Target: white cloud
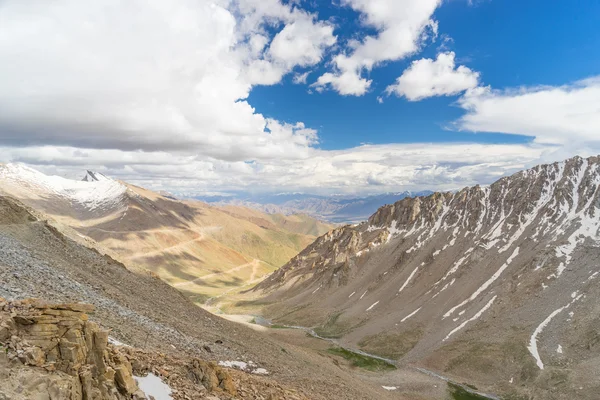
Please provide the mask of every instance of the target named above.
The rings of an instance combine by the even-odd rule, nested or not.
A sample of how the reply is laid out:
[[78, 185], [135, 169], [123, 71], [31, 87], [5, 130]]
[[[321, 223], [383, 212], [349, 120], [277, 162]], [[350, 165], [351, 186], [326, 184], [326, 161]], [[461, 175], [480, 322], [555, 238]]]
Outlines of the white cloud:
[[280, 60], [291, 68], [295, 66], [310, 66], [319, 63], [325, 49], [335, 44], [336, 39], [333, 33], [333, 27], [326, 23], [320, 22], [315, 24], [311, 19], [302, 19], [285, 26], [274, 38], [270, 46], [269, 53], [274, 60]]
[[[438, 190], [452, 190], [471, 185], [491, 183], [501, 177], [545, 161], [556, 161], [575, 154], [589, 155], [593, 148], [570, 148], [536, 145], [455, 144], [447, 143], [436, 144], [415, 143], [411, 144], [365, 145], [345, 150], [329, 151], [311, 149], [304, 159], [275, 158], [252, 162], [230, 161], [182, 155], [161, 151], [150, 152], [88, 149], [51, 146], [36, 146], [25, 148], [0, 147], [0, 159], [7, 161], [24, 162], [44, 172], [74, 178], [82, 178], [85, 169], [94, 169], [120, 179], [156, 190], [168, 190], [175, 193], [193, 195], [218, 191], [263, 191], [278, 192], [301, 191], [324, 194], [343, 193], [371, 194], [390, 191], [431, 189]], [[594, 149], [600, 152], [600, 145]]]
[[395, 84], [389, 86], [385, 91], [389, 94], [393, 94], [406, 97], [410, 101], [416, 101], [435, 96], [444, 96], [455, 95], [467, 90], [477, 87], [479, 79], [479, 73], [461, 65], [456, 68], [455, 61], [455, 52], [438, 53], [437, 60], [427, 58], [414, 61], [409, 68], [404, 71], [402, 75], [398, 78]]
[[560, 86], [526, 87], [501, 91], [485, 86], [468, 91], [459, 101], [459, 105], [468, 112], [456, 123], [459, 129], [477, 132], [497, 132], [511, 134], [533, 136], [538, 143], [558, 144], [587, 143], [600, 143], [600, 76], [568, 85]]
[[293, 78], [293, 83], [296, 84], [306, 84], [309, 74], [310, 76], [310, 71], [306, 71], [308, 72], [300, 73], [296, 73]]
[[335, 56], [332, 61], [333, 71], [323, 74], [313, 86], [323, 89], [329, 87], [344, 95], [352, 95], [359, 96], [365, 94], [371, 86], [371, 80], [363, 77], [363, 71], [369, 71], [376, 65], [386, 61], [392, 61], [401, 59], [417, 52], [422, 42], [429, 38], [437, 36], [438, 28], [437, 22], [432, 19], [432, 15], [440, 4], [442, 0], [342, 0], [341, 5], [349, 6], [363, 15], [363, 24], [378, 31], [376, 36], [368, 36], [359, 41], [353, 41], [348, 45], [351, 49], [349, 53], [343, 52]]
[[315, 132], [263, 118], [246, 100], [254, 84], [276, 84], [296, 66], [305, 67], [320, 62], [324, 51], [336, 41], [331, 25], [294, 6], [282, 4], [279, 0], [216, 0], [132, 0], [125, 2], [110, 0], [87, 2], [71, 0], [33, 1], [6, 0], [0, 8], [0, 126], [2, 143], [15, 145], [48, 144], [89, 148], [154, 151], [159, 150], [201, 155], [230, 160], [241, 160], [259, 157], [304, 157], [311, 143], [315, 143]]
[[[452, 189], [477, 183], [489, 183], [498, 177], [525, 167], [587, 151], [600, 150], [600, 146], [554, 147], [549, 145], [413, 144], [367, 145], [344, 150], [326, 151], [317, 149], [318, 133], [301, 122], [287, 123], [264, 117], [246, 101], [253, 86], [279, 83], [285, 74], [294, 74], [294, 81], [306, 82], [308, 70], [314, 70], [337, 40], [331, 25], [300, 9], [297, 1], [263, 0], [97, 0], [91, 3], [74, 0], [0, 0], [0, 162], [21, 161], [51, 173], [78, 178], [84, 169], [91, 168], [140, 185], [182, 193], [242, 190], [301, 190], [330, 193], [386, 191], [404, 189]], [[469, 90], [459, 103], [468, 113], [457, 125], [463, 130], [533, 134], [540, 143], [564, 143], [570, 137], [589, 142], [597, 138], [600, 81], [589, 80], [571, 86], [500, 92], [482, 88]], [[403, 58], [418, 51], [422, 41], [437, 35], [437, 23], [431, 19], [439, 0], [343, 0], [345, 4], [362, 13], [365, 25], [376, 30], [377, 35], [350, 43], [350, 49], [333, 57], [333, 70], [320, 76], [315, 90], [324, 90], [328, 85], [344, 95], [359, 95], [368, 91], [371, 83], [363, 74], [382, 62]], [[432, 79], [416, 96], [446, 94], [462, 86], [453, 82], [462, 67], [443, 68], [439, 57], [429, 65]], [[414, 69], [421, 69], [421, 59]]]

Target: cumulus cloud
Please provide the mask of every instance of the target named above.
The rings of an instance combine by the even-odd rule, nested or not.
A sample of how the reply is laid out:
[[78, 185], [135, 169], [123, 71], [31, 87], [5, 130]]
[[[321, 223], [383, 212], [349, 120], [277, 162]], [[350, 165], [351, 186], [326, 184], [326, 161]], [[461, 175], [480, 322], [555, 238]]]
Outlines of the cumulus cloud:
[[287, 124], [267, 119], [257, 112], [246, 100], [253, 85], [277, 83], [297, 66], [306, 67], [320, 62], [324, 51], [336, 42], [331, 25], [292, 5], [284, 5], [278, 0], [238, 0], [234, 1], [182, 0], [167, 1], [147, 0], [82, 2], [69, 0], [43, 1], [6, 0], [0, 8], [0, 126], [3, 143], [17, 146], [49, 144], [87, 148], [154, 151], [159, 150], [198, 154], [230, 160], [242, 160], [259, 157], [304, 157], [309, 146], [315, 143], [315, 132], [297, 124]]
[[386, 90], [388, 95], [393, 94], [406, 97], [410, 101], [416, 101], [435, 96], [444, 96], [455, 95], [478, 86], [479, 77], [479, 73], [461, 65], [456, 68], [455, 61], [455, 52], [438, 53], [437, 60], [426, 58], [414, 61], [403, 73], [397, 80], [395, 84], [389, 86]]
[[[165, 190], [190, 196], [212, 192], [243, 191], [303, 191], [323, 194], [346, 193], [367, 194], [372, 192], [375, 185], [378, 192], [427, 189], [452, 190], [471, 185], [491, 183], [501, 177], [545, 161], [556, 161], [565, 157], [565, 148], [533, 144], [511, 145], [443, 143], [438, 144], [417, 143], [411, 144], [365, 145], [344, 150], [328, 151], [314, 149], [302, 160], [283, 157], [251, 162], [231, 161], [182, 155], [161, 151], [149, 152], [135, 151], [84, 149], [71, 147], [37, 146], [26, 148], [0, 147], [0, 159], [15, 162], [24, 162], [47, 173], [80, 179], [85, 169], [91, 168], [120, 179], [156, 190]], [[587, 155], [594, 150], [589, 148], [572, 148], [566, 153]]]
[[537, 143], [566, 145], [575, 142], [600, 144], [600, 76], [562, 86], [527, 87], [505, 90], [495, 90], [489, 87], [481, 87], [468, 91], [459, 101], [459, 105], [466, 110], [466, 114], [455, 123], [459, 129], [477, 132], [499, 132], [509, 134], [533, 136]]
[[363, 17], [362, 21], [364, 25], [377, 31], [377, 36], [368, 36], [361, 40], [356, 40], [349, 43], [350, 52], [342, 52], [334, 57], [332, 61], [333, 71], [321, 75], [313, 87], [322, 89], [331, 88], [343, 95], [352, 95], [359, 96], [365, 94], [370, 88], [372, 81], [363, 76], [364, 72], [383, 62], [398, 60], [417, 52], [423, 41], [438, 35], [438, 23], [432, 19], [433, 14], [440, 4], [442, 0], [342, 0], [341, 4], [350, 7], [359, 12]]
[[[462, 130], [535, 135], [537, 143], [527, 145], [445, 144], [410, 144], [368, 145], [337, 151], [318, 150], [318, 132], [300, 122], [275, 120], [262, 115], [246, 100], [254, 86], [277, 84], [289, 73], [296, 83], [306, 83], [308, 71], [318, 70], [332, 48], [341, 49], [332, 59], [331, 70], [319, 76], [315, 90], [331, 88], [344, 95], [362, 95], [371, 88], [366, 73], [379, 64], [416, 54], [423, 42], [437, 36], [437, 24], [431, 17], [442, 0], [343, 0], [343, 4], [361, 13], [363, 26], [377, 33], [338, 47], [333, 25], [301, 9], [298, 1], [264, 0], [98, 0], [91, 2], [71, 0], [0, 0], [0, 162], [25, 162], [48, 173], [78, 178], [87, 167], [148, 188], [191, 194], [238, 190], [302, 190], [324, 193], [361, 193], [403, 189], [453, 189], [477, 183], [489, 183], [503, 175], [537, 163], [600, 150], [600, 146], [589, 146], [597, 137], [600, 79], [590, 80], [567, 86], [498, 91], [487, 88], [473, 88], [479, 76], [465, 67], [456, 67], [453, 53], [443, 53], [435, 60], [417, 60], [390, 90], [411, 100], [469, 89], [458, 103], [467, 113], [456, 125]], [[565, 142], [572, 137], [580, 147], [552, 145]]]

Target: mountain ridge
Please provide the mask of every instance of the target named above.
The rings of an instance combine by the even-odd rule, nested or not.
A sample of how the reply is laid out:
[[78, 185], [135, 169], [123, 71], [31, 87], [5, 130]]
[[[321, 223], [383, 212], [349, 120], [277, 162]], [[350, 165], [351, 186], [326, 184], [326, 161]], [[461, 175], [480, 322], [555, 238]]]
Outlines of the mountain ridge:
[[[435, 193], [427, 197], [407, 198], [381, 208], [361, 225], [341, 227], [324, 235], [255, 288], [264, 293], [264, 301], [272, 304], [264, 311], [278, 322], [315, 327], [340, 337], [343, 343], [406, 362], [414, 362], [467, 379], [472, 376], [477, 383], [490, 387], [492, 392], [520, 391], [519, 385], [530, 384], [532, 392], [548, 394], [550, 373], [564, 373], [567, 364], [573, 381], [585, 373], [585, 365], [600, 365], [600, 355], [593, 339], [600, 311], [593, 301], [599, 294], [595, 280], [600, 272], [596, 261], [600, 256], [600, 157], [576, 157], [563, 162], [539, 166], [501, 179], [488, 187], [475, 186], [451, 193]], [[488, 343], [490, 349], [508, 347], [516, 349], [478, 369], [464, 362], [464, 354], [471, 354], [478, 343]], [[582, 342], [594, 350], [585, 355], [578, 347]], [[456, 358], [456, 346], [463, 346], [463, 362]], [[566, 310], [575, 314], [567, 321], [560, 315], [569, 315]], [[570, 321], [576, 321], [580, 329], [574, 331]], [[483, 362], [473, 355], [471, 364]], [[508, 368], [510, 357], [519, 358]]]
[[83, 180], [73, 180], [47, 175], [21, 164], [7, 164], [0, 167], [0, 192], [14, 197], [52, 217], [63, 227], [69, 227], [75, 240], [86, 238], [98, 248], [124, 263], [154, 272], [170, 283], [175, 285], [200, 302], [229, 290], [256, 282], [267, 273], [281, 265], [320, 235], [333, 227], [310, 217], [270, 215], [239, 207], [220, 208], [197, 201], [181, 201], [88, 170]]

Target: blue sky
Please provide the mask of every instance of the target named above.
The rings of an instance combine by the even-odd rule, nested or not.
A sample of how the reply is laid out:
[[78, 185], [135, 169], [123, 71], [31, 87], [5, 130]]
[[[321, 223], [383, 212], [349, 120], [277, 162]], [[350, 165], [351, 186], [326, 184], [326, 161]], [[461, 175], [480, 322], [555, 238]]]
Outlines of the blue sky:
[[68, 0], [3, 0], [0, 11], [0, 162], [21, 162], [50, 174], [76, 178], [87, 168], [150, 188], [188, 195], [233, 192], [343, 194], [367, 194], [413, 190], [452, 190], [475, 184], [489, 184], [503, 176], [542, 163], [600, 153], [600, 5], [597, 1], [403, 0], [171, 0], [148, 0], [76, 2]]
[[[577, 6], [567, 1], [546, 2], [538, 0], [530, 0], [525, 2], [483, 0], [471, 5], [465, 0], [445, 1], [435, 14], [442, 32], [453, 40], [447, 45], [465, 65], [482, 73], [483, 83], [497, 88], [544, 85], [562, 85], [597, 75], [600, 71], [600, 2], [589, 0], [577, 2]], [[341, 97], [335, 92], [317, 93], [292, 83], [292, 76], [286, 77], [279, 85], [254, 87], [249, 102], [268, 117], [291, 121], [299, 120], [319, 130], [321, 147], [325, 149], [340, 149], [367, 143], [377, 144], [432, 141], [439, 142], [524, 143], [532, 140], [531, 136], [519, 136], [496, 133], [458, 132], [450, 128], [451, 123], [465, 112], [454, 105], [457, 96], [432, 98], [419, 102], [410, 102], [401, 98], [387, 97], [382, 105], [377, 102], [377, 97], [382, 95], [387, 85], [393, 82], [410, 64], [412, 60], [424, 57], [435, 57], [443, 38], [438, 38], [435, 43], [429, 43], [422, 52], [406, 59], [393, 62], [372, 71], [370, 76], [376, 84], [368, 94], [360, 97], [348, 96]], [[318, 6], [310, 8], [324, 18], [337, 17], [336, 21], [343, 21], [334, 33], [345, 39], [349, 38], [360, 28], [356, 13], [324, 1], [317, 1]], [[326, 68], [321, 67], [311, 74], [312, 79]]]

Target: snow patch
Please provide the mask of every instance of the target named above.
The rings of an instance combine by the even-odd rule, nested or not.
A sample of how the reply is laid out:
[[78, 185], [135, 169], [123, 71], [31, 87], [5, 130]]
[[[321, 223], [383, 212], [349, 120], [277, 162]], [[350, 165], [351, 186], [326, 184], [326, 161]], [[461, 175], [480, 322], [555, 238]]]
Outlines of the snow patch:
[[456, 328], [451, 331], [443, 340], [443, 341], [447, 341], [453, 334], [465, 327], [468, 323], [476, 320], [480, 318], [483, 314], [486, 311], [491, 307], [497, 297], [498, 296], [494, 296], [480, 311], [471, 318], [464, 322]]
[[113, 337], [108, 336], [108, 343], [113, 344], [111, 345], [126, 347], [130, 347], [130, 346], [122, 342], [121, 342]]
[[152, 396], [156, 400], [172, 400], [171, 394], [172, 392], [171, 388], [166, 384], [158, 377], [150, 372], [147, 376], [143, 377], [134, 376], [135, 380], [136, 380], [139, 387], [144, 393], [148, 397]]
[[418, 271], [419, 267], [416, 267], [412, 272], [399, 290], [398, 293], [402, 292], [407, 286], [416, 273]]
[[415, 310], [415, 311], [403, 318], [400, 322], [404, 322], [415, 315], [416, 314], [420, 311], [422, 307], [419, 308]]
[[397, 228], [397, 221], [393, 220], [395, 221], [392, 221], [391, 225], [388, 229], [388, 236], [386, 242], [387, 243], [394, 237], [402, 233], [403, 231]]
[[589, 276], [587, 280], [588, 281], [592, 281], [590, 280], [596, 279], [599, 274], [599, 272], [595, 272]]
[[218, 361], [218, 365], [223, 367], [236, 369], [253, 374], [260, 375], [267, 375], [270, 373], [266, 369], [258, 367], [254, 362], [250, 361], [246, 362], [242, 361]]
[[444, 281], [451, 275], [457, 272], [461, 265], [463, 265], [466, 260], [467, 260], [469, 256], [475, 249], [476, 248], [469, 248], [465, 253], [465, 255], [457, 261], [449, 271], [445, 274], [443, 278], [436, 282], [436, 285]]
[[573, 299], [570, 303], [552, 312], [535, 330], [530, 338], [530, 342], [528, 346], [528, 350], [536, 360], [538, 367], [542, 370], [544, 369], [544, 365], [539, 354], [537, 342], [537, 339], [544, 329], [552, 320], [554, 318], [564, 310], [570, 307], [574, 303], [584, 296], [582, 294], [578, 295], [576, 291], [572, 295]]
[[512, 254], [507, 260], [494, 275], [479, 288], [467, 299], [458, 305], [449, 310], [445, 315], [444, 313], [443, 319], [447, 318], [455, 312], [459, 308], [478, 297], [481, 293], [490, 287], [500, 276], [504, 271], [512, 262], [519, 254], [519, 247], [517, 247]]

